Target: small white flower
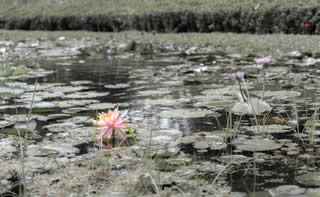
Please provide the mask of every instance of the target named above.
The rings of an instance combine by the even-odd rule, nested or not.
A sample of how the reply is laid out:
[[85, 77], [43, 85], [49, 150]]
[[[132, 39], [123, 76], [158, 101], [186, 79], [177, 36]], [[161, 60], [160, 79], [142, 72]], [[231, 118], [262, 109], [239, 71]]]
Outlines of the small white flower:
[[203, 66], [205, 67], [200, 67], [194, 70], [196, 72], [201, 73], [207, 70], [207, 66]]
[[5, 53], [6, 52], [6, 48], [0, 48], [0, 53], [1, 55]]

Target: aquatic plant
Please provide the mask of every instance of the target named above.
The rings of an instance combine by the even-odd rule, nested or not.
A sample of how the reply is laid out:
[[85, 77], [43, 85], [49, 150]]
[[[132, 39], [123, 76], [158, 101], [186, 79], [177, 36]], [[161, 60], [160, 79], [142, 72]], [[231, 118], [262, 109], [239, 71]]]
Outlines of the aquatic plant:
[[243, 72], [237, 72], [232, 74], [232, 78], [238, 81], [239, 81], [239, 82], [244, 80], [244, 77], [245, 73]]
[[2, 74], [6, 73], [5, 72], [5, 68], [3, 60], [5, 52], [6, 52], [6, 48], [1, 48], [0, 51], [1, 64], [2, 68]]
[[179, 50], [179, 47], [177, 43], [173, 43], [172, 46], [174, 50]]
[[269, 57], [257, 58], [253, 60], [255, 61], [257, 65], [260, 65], [262, 69], [263, 81], [262, 100], [264, 99], [265, 85], [266, 81], [264, 69], [264, 64], [269, 63], [271, 60], [271, 56], [267, 56]]
[[116, 133], [120, 138], [122, 140], [120, 144], [121, 145], [126, 139], [126, 137], [122, 129], [126, 129], [130, 127], [131, 125], [125, 122], [129, 119], [125, 117], [127, 113], [127, 111], [126, 111], [121, 114], [119, 112], [118, 108], [117, 108], [113, 110], [115, 111], [109, 110], [107, 114], [103, 112], [98, 114], [98, 120], [94, 120], [92, 119], [93, 124], [98, 125], [97, 130], [101, 130], [101, 133], [97, 135], [97, 136], [96, 140], [99, 141], [99, 139], [102, 143], [102, 138], [105, 137], [108, 139], [114, 138]]
[[244, 102], [246, 102], [246, 98], [243, 93], [241, 83], [241, 81], [244, 81], [244, 77], [245, 73], [243, 72], [237, 72], [232, 74], [232, 78], [238, 81], [239, 86], [240, 90], [240, 93]]
[[258, 64], [263, 65], [270, 62], [271, 60], [271, 56], [267, 56], [269, 57], [257, 58], [253, 60], [257, 63], [255, 64]]

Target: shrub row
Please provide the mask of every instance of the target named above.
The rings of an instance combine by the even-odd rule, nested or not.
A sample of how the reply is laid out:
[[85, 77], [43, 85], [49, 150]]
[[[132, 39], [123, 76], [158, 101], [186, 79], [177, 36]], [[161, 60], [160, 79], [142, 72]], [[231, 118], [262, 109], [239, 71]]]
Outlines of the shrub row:
[[[195, 13], [190, 11], [165, 13], [156, 13], [140, 15], [120, 16], [97, 15], [95, 16], [43, 16], [19, 18], [4, 18], [0, 19], [0, 28], [11, 29], [34, 30], [82, 30], [95, 31], [114, 32], [128, 30], [151, 31], [155, 30], [161, 32], [217, 32], [258, 33], [290, 33], [297, 34], [301, 33], [320, 34], [320, 6], [315, 8], [299, 9], [284, 9], [274, 8], [262, 11], [257, 11], [253, 10], [249, 11], [239, 9], [231, 11], [218, 11], [211, 13]], [[306, 27], [302, 24], [308, 24]]]

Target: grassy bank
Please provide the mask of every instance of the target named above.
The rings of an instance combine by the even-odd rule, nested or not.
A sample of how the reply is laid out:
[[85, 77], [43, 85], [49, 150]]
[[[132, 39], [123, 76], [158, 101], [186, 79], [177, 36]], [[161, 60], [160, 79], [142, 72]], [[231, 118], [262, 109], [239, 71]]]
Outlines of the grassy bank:
[[[156, 34], [157, 41], [167, 43], [167, 44], [178, 43], [178, 45], [182, 45], [191, 47], [194, 46], [200, 46], [213, 45], [219, 50], [223, 50], [227, 52], [232, 52], [245, 54], [254, 53], [261, 55], [271, 55], [274, 57], [280, 56], [288, 52], [294, 51], [320, 53], [319, 46], [313, 43], [320, 43], [320, 36], [312, 35], [297, 35], [275, 34], [262, 35], [252, 34], [217, 33], [183, 33], [179, 34], [167, 33], [165, 34]], [[153, 42], [155, 37], [150, 33], [145, 34], [142, 36], [138, 31], [131, 31], [116, 33], [89, 32], [87, 31], [56, 31], [52, 32], [48, 31], [12, 31], [2, 30], [0, 32], [3, 38], [16, 41], [28, 39], [37, 39], [41, 38], [54, 40], [59, 37], [62, 36], [70, 38], [80, 39], [84, 37], [90, 37], [97, 38], [101, 43], [109, 41], [111, 35], [116, 42], [125, 42], [133, 40], [147, 43]]]

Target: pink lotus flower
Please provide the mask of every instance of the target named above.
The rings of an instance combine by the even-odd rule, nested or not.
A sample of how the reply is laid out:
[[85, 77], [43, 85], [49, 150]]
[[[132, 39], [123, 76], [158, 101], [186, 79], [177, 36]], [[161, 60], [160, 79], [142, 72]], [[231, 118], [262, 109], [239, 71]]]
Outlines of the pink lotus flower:
[[125, 135], [122, 130], [123, 129], [127, 128], [131, 125], [126, 123], [125, 122], [129, 119], [124, 117], [127, 113], [127, 111], [126, 111], [120, 115], [120, 114], [117, 107], [114, 111], [110, 110], [106, 113], [103, 112], [98, 114], [99, 119], [98, 121], [94, 120], [92, 120], [93, 124], [98, 125], [97, 129], [102, 131], [97, 137], [97, 141], [99, 141], [102, 137], [106, 136], [109, 140], [110, 139], [114, 132], [123, 140], [127, 139]]
[[269, 57], [259, 58], [254, 59], [254, 61], [257, 63], [255, 64], [259, 64], [262, 65], [270, 62], [271, 60], [271, 56], [267, 56]]
[[244, 74], [246, 73], [242, 72], [236, 72], [238, 73], [233, 73], [232, 76], [232, 78], [238, 80], [239, 81], [243, 81], [244, 79]]

